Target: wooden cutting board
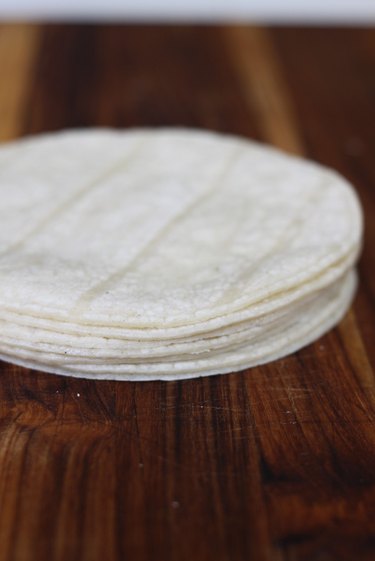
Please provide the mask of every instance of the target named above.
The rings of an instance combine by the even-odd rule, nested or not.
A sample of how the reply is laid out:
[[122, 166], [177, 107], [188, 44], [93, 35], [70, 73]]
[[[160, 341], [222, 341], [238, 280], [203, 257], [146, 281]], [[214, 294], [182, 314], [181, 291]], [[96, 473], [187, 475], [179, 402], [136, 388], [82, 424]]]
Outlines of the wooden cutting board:
[[4, 140], [43, 131], [86, 126], [185, 125], [235, 133], [271, 143], [293, 153], [302, 154], [337, 169], [355, 184], [364, 206], [367, 222], [365, 245], [360, 265], [360, 289], [352, 310], [337, 329], [291, 357], [241, 373], [176, 383], [98, 382], [57, 377], [1, 363], [0, 406], [0, 561], [280, 561], [370, 560], [375, 558], [375, 387], [374, 383], [375, 207], [375, 30], [182, 26], [2, 25], [0, 29], [0, 138]]

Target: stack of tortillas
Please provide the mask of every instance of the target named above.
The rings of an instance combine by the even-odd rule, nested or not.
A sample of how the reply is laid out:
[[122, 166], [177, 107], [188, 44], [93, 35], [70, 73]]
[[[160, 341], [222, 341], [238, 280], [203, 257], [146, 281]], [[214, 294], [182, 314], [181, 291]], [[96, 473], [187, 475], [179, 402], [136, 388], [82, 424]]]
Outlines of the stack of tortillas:
[[173, 129], [115, 131], [94, 129], [41, 136], [5, 145], [0, 150], [0, 183], [1, 205], [0, 238], [0, 359], [51, 373], [93, 378], [130, 380], [177, 379], [237, 371], [287, 355], [319, 337], [341, 319], [351, 303], [356, 283], [353, 267], [359, 253], [362, 224], [360, 208], [352, 187], [333, 171], [243, 139], [200, 131]]

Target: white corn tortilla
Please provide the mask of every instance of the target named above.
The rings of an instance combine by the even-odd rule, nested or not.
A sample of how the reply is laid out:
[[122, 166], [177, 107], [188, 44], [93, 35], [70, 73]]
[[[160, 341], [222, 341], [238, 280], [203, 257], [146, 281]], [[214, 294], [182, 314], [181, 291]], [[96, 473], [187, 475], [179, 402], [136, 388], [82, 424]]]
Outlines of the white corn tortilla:
[[361, 216], [356, 198], [346, 182], [331, 171], [258, 144], [228, 136], [196, 131], [162, 129], [158, 130], [67, 132], [19, 142], [0, 172], [0, 192], [2, 199], [0, 230], [0, 309], [82, 324], [148, 328], [182, 326], [232, 313], [277, 293], [302, 284], [347, 256], [360, 244]]
[[159, 328], [142, 328], [138, 327], [128, 328], [112, 326], [72, 323], [6, 310], [0, 310], [0, 320], [6, 321], [16, 325], [42, 329], [51, 332], [51, 337], [56, 336], [61, 337], [65, 334], [68, 338], [73, 335], [104, 338], [112, 340], [138, 341], [144, 344], [149, 343], [154, 346], [158, 341], [189, 340], [209, 334], [214, 335], [223, 331], [237, 330], [240, 325], [249, 320], [255, 319], [289, 306], [330, 285], [342, 277], [344, 273], [352, 267], [358, 257], [359, 247], [356, 247], [346, 258], [334, 264], [304, 284], [279, 292], [272, 296], [233, 313], [219, 316], [208, 320], [180, 326]]
[[269, 337], [252, 345], [247, 344], [239, 346], [231, 351], [217, 354], [211, 358], [207, 358], [166, 363], [125, 363], [119, 364], [108, 362], [104, 365], [84, 363], [77, 365], [67, 359], [65, 362], [50, 355], [44, 355], [40, 352], [26, 352], [19, 351], [14, 355], [11, 349], [0, 351], [0, 358], [28, 368], [40, 370], [58, 374], [98, 379], [145, 381], [150, 380], [169, 380], [184, 379], [226, 373], [240, 370], [274, 360], [287, 355], [297, 350], [311, 342], [326, 332], [342, 318], [351, 303], [356, 284], [356, 276], [351, 272], [334, 296], [330, 296], [318, 309], [313, 309], [283, 327], [283, 331], [270, 332]]
[[61, 374], [110, 379], [174, 379], [221, 373], [265, 362], [293, 352], [329, 329], [343, 316], [353, 296], [355, 280], [353, 269], [361, 247], [362, 215], [356, 196], [348, 182], [330, 170], [247, 140], [201, 131], [173, 129], [117, 131], [97, 129], [39, 136], [0, 147], [0, 358], [22, 365]]
[[296, 318], [303, 317], [307, 320], [307, 314], [312, 314], [318, 311], [339, 294], [343, 285], [348, 283], [347, 277], [353, 273], [349, 271], [345, 276], [326, 288], [316, 292], [288, 306], [284, 306], [275, 312], [265, 314], [249, 321], [214, 332], [209, 332], [199, 337], [165, 341], [139, 341], [99, 337], [75, 336], [19, 325], [6, 321], [0, 321], [1, 340], [0, 345], [0, 350], [6, 346], [12, 347], [24, 351], [42, 352], [48, 354], [60, 356], [62, 361], [74, 359], [80, 360], [84, 358], [93, 363], [105, 363], [109, 361], [124, 361], [128, 362], [137, 361], [149, 362], [161, 360], [176, 361], [180, 360], [183, 355], [195, 358], [224, 351], [236, 347], [244, 343], [250, 344], [255, 340], [265, 339], [271, 330], [283, 332], [284, 326], [297, 321]]

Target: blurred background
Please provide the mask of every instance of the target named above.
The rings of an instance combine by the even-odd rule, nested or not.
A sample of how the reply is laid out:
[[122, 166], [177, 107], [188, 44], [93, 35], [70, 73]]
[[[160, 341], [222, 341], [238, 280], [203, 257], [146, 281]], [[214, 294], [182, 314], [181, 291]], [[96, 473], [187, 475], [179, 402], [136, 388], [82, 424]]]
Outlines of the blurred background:
[[329, 21], [336, 22], [362, 23], [368, 25], [375, 17], [375, 5], [373, 0], [314, 0], [314, 2], [305, 2], [301, 0], [230, 0], [190, 0], [189, 2], [179, 3], [172, 0], [140, 0], [136, 1], [108, 0], [104, 2], [100, 0], [56, 0], [52, 3], [48, 0], [2, 0], [0, 8], [0, 16], [11, 17], [44, 18], [65, 18], [102, 19], [123, 18], [139, 20], [183, 20], [190, 19], [210, 21], [247, 18], [270, 22], [313, 21], [324, 23]]

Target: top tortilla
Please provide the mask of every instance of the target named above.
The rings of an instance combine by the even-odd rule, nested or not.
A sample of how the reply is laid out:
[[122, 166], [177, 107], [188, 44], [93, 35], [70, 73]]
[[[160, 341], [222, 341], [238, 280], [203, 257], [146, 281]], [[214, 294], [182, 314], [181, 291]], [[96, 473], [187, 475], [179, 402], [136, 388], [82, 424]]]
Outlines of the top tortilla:
[[207, 132], [180, 129], [132, 130], [124, 132], [94, 129], [45, 135], [13, 143], [0, 149], [0, 310], [71, 323], [130, 328], [168, 328], [193, 324], [232, 314], [266, 299], [303, 285], [341, 262], [344, 271], [351, 255], [359, 249], [361, 235], [361, 214], [354, 191], [346, 181], [330, 170], [250, 141]]

